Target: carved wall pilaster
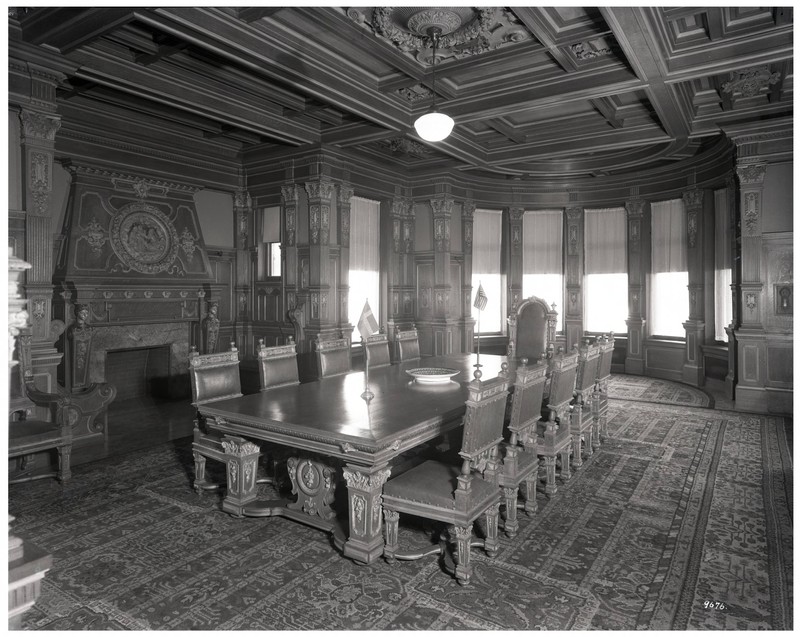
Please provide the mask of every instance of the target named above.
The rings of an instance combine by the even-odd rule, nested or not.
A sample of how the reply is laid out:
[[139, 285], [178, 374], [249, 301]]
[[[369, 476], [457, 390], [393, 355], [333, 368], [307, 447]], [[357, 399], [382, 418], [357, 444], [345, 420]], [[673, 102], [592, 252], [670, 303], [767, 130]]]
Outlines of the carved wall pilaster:
[[646, 292], [646, 274], [649, 270], [649, 242], [643, 239], [649, 226], [649, 204], [642, 199], [634, 198], [625, 202], [627, 216], [628, 284], [629, 311], [626, 323], [628, 328], [628, 340], [626, 352], [625, 373], [644, 374], [644, 358], [643, 341], [645, 322]]
[[513, 206], [508, 209], [510, 254], [507, 269], [508, 304], [507, 315], [513, 313], [521, 301], [522, 297], [523, 269], [523, 248], [522, 244], [523, 228], [524, 208], [519, 206]]
[[566, 208], [567, 230], [566, 283], [566, 307], [562, 309], [564, 313], [564, 323], [566, 335], [566, 346], [568, 350], [575, 344], [580, 344], [583, 331], [583, 297], [582, 293], [583, 263], [584, 207], [571, 205]]
[[704, 384], [705, 373], [704, 368], [704, 359], [701, 347], [705, 339], [705, 299], [704, 234], [703, 228], [704, 210], [704, 190], [697, 188], [691, 188], [682, 194], [686, 216], [687, 238], [687, 253], [689, 304], [689, 319], [683, 323], [686, 336], [684, 352], [683, 381], [694, 386], [700, 386]]
[[471, 317], [473, 305], [472, 286], [473, 254], [472, 250], [473, 245], [474, 214], [477, 206], [473, 200], [465, 200], [462, 205], [462, 218], [461, 222], [463, 251], [462, 288], [462, 319], [464, 327], [462, 333], [462, 352], [473, 352], [474, 330], [475, 319]]
[[396, 196], [389, 203], [389, 221], [391, 237], [391, 244], [384, 253], [387, 257], [389, 264], [388, 280], [389, 284], [389, 305], [387, 313], [387, 330], [393, 340], [396, 329], [408, 329], [414, 322], [417, 309], [416, 304], [414, 257], [415, 214], [412, 200], [402, 196]]
[[[340, 248], [339, 253], [339, 279], [338, 292], [339, 296], [338, 305], [340, 323], [348, 323], [348, 317], [350, 250], [351, 202], [354, 192], [351, 184], [343, 183], [338, 186], [337, 191], [338, 235]], [[377, 305], [373, 310], [378, 313]]]

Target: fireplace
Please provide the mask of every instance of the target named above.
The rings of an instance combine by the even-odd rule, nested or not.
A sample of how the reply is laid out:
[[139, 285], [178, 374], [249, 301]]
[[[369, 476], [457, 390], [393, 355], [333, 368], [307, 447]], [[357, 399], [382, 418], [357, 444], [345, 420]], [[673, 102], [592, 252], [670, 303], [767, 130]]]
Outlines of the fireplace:
[[169, 358], [170, 354], [170, 347], [164, 346], [111, 350], [106, 351], [105, 375], [106, 381], [112, 383], [117, 389], [117, 402], [129, 399], [147, 397], [162, 398], [169, 398], [170, 374]]

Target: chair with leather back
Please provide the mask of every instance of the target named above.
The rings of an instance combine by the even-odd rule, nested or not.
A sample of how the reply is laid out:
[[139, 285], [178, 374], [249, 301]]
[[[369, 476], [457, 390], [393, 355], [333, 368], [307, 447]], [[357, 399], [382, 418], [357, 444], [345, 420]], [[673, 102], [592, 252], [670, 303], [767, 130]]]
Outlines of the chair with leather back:
[[549, 497], [557, 493], [556, 476], [556, 458], [561, 455], [561, 479], [568, 480], [571, 476], [569, 457], [570, 458], [572, 439], [570, 429], [571, 406], [577, 373], [578, 355], [577, 349], [568, 353], [561, 351], [553, 355], [548, 364], [550, 374], [547, 404], [543, 411], [548, 416], [537, 423], [537, 453], [544, 458], [546, 470], [546, 479], [545, 492]]
[[547, 361], [537, 361], [529, 366], [526, 358], [515, 369], [514, 391], [511, 395], [511, 415], [508, 427], [509, 431], [509, 439], [500, 445], [500, 461], [497, 473], [497, 481], [503, 492], [505, 499], [505, 509], [504, 530], [507, 536], [514, 537], [518, 530], [519, 524], [517, 520], [518, 496], [520, 484], [525, 483], [525, 497], [522, 509], [529, 515], [537, 511], [536, 497], [539, 463], [536, 447], [536, 425], [541, 416], [542, 397], [546, 380]]
[[533, 361], [538, 360], [544, 356], [550, 358], [555, 350], [556, 326], [558, 313], [542, 299], [535, 296], [531, 296], [523, 301], [507, 319], [509, 330], [509, 342], [507, 354], [510, 360], [518, 361], [523, 358]]
[[[193, 346], [189, 354], [189, 367], [192, 395], [192, 403], [196, 408], [207, 403], [242, 396], [238, 350], [232, 342], [230, 351], [206, 354], [200, 354]], [[195, 416], [192, 447], [195, 466], [195, 478], [193, 486], [199, 494], [204, 490], [217, 489], [219, 485], [206, 480], [205, 469], [206, 457], [228, 464], [230, 458], [223, 446], [223, 435], [207, 429], [199, 411]]]
[[594, 425], [593, 395], [601, 352], [599, 345], [592, 343], [587, 337], [578, 349], [578, 364], [576, 376], [575, 393], [570, 421], [570, 429], [573, 439], [573, 466], [582, 467], [582, 445], [585, 450], [587, 456], [591, 456], [593, 452], [592, 434]]
[[499, 547], [497, 532], [501, 493], [496, 483], [485, 479], [480, 474], [487, 470], [495, 472], [498, 459], [498, 445], [502, 439], [503, 422], [507, 397], [507, 378], [503, 375], [484, 381], [480, 381], [480, 371], [475, 371], [476, 378], [468, 385], [469, 392], [463, 424], [461, 464], [452, 466], [438, 460], [428, 460], [389, 480], [384, 486], [382, 500], [385, 523], [385, 542], [384, 555], [387, 561], [417, 559], [426, 555], [445, 552], [441, 546], [420, 554], [402, 554], [398, 552], [399, 513], [419, 516], [455, 527], [457, 554], [454, 574], [460, 584], [467, 584], [471, 575], [470, 550], [473, 522], [481, 516], [486, 516], [486, 536], [482, 544], [489, 556], [495, 555]]
[[[27, 331], [18, 335], [16, 344], [17, 364], [10, 371], [9, 432], [8, 459], [23, 458], [20, 462], [20, 472], [10, 479], [10, 484], [54, 476], [63, 484], [71, 477], [70, 458], [72, 446], [72, 429], [69, 419], [71, 400], [68, 392], [57, 386], [57, 393], [43, 392], [35, 386], [31, 362], [31, 335]], [[28, 463], [34, 454], [55, 449], [58, 453], [57, 471], [48, 473], [35, 473]], [[32, 419], [36, 407], [46, 408], [49, 413], [50, 420]]]
[[416, 327], [408, 330], [395, 330], [395, 337], [396, 357], [398, 362], [402, 362], [416, 360], [420, 359], [420, 351], [418, 333]]
[[611, 374], [611, 369], [614, 347], [614, 332], [599, 338], [600, 359], [599, 357], [596, 381], [592, 401], [593, 423], [592, 442], [595, 448], [601, 445], [601, 437], [607, 437], [608, 389], [608, 384]]
[[368, 336], [365, 342], [366, 362], [371, 369], [387, 366], [391, 364], [388, 336], [384, 333], [379, 333]]
[[260, 391], [264, 391], [278, 387], [299, 384], [296, 345], [290, 335], [288, 344], [270, 347], [266, 347], [263, 339], [259, 339], [257, 353], [260, 387]]
[[322, 339], [318, 337], [315, 341], [315, 348], [317, 360], [319, 377], [322, 378], [344, 374], [351, 371], [350, 341], [346, 338], [328, 339]]

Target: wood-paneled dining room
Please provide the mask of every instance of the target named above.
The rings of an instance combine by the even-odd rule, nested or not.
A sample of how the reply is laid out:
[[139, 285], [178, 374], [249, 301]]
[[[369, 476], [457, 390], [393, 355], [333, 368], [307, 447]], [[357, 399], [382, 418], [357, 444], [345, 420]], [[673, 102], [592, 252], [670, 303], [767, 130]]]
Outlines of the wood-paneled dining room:
[[793, 626], [793, 7], [334, 7], [216, 6], [8, 7], [8, 393], [9, 628], [28, 630], [791, 630]]

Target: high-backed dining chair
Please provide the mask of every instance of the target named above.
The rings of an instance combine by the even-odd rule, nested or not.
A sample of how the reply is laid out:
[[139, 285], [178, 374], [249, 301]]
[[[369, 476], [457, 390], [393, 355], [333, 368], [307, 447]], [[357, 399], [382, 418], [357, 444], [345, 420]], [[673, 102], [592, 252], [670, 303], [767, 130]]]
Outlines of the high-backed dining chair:
[[[189, 367], [192, 395], [192, 403], [196, 408], [207, 403], [242, 396], [238, 352], [235, 344], [231, 342], [231, 349], [227, 352], [200, 354], [193, 346], [189, 354]], [[219, 485], [206, 480], [205, 471], [206, 458], [210, 458], [225, 463], [227, 467], [232, 458], [224, 449], [225, 436], [208, 430], [198, 410], [194, 423], [192, 451], [195, 465], [195, 478], [193, 486], [199, 494], [204, 490], [217, 489]], [[229, 482], [229, 490], [237, 488]]]
[[544, 357], [551, 358], [555, 350], [556, 326], [558, 312], [539, 297], [532, 296], [523, 301], [507, 319], [509, 331], [508, 357], [513, 360], [519, 360], [523, 358], [534, 361]]
[[259, 339], [257, 353], [260, 387], [260, 391], [265, 391], [277, 387], [299, 384], [296, 345], [290, 335], [288, 344], [270, 347], [266, 347], [263, 339]]
[[402, 362], [420, 359], [420, 353], [418, 333], [416, 328], [412, 328], [408, 330], [395, 330], [395, 337], [396, 357], [398, 362]]
[[370, 368], [376, 368], [390, 365], [391, 361], [388, 337], [385, 333], [379, 333], [368, 336], [365, 343], [366, 351], [366, 362]]
[[319, 377], [323, 378], [347, 373], [351, 371], [350, 343], [347, 338], [342, 338], [325, 340], [318, 337], [315, 341], [315, 346], [318, 368]]
[[608, 384], [611, 374], [611, 369], [614, 347], [614, 333], [610, 331], [609, 335], [603, 335], [599, 340], [600, 357], [598, 364], [596, 383], [594, 393], [592, 398], [593, 424], [592, 442], [595, 447], [599, 447], [601, 443], [601, 437], [607, 437], [608, 389]]
[[569, 460], [571, 449], [570, 417], [577, 370], [578, 354], [577, 350], [568, 353], [560, 351], [552, 356], [548, 363], [550, 374], [549, 382], [550, 386], [545, 411], [547, 418], [537, 423], [537, 453], [544, 458], [546, 471], [545, 493], [550, 497], [558, 491], [555, 479], [557, 456], [561, 455], [561, 480], [568, 480], [571, 476], [570, 464]]
[[525, 483], [524, 511], [529, 515], [537, 511], [536, 497], [539, 463], [536, 447], [536, 426], [541, 414], [541, 406], [547, 368], [547, 361], [537, 361], [529, 366], [526, 358], [515, 369], [514, 391], [511, 395], [511, 415], [508, 427], [509, 431], [508, 440], [500, 444], [500, 463], [497, 469], [497, 481], [503, 492], [505, 499], [505, 511], [504, 530], [507, 536], [514, 537], [518, 530], [517, 510], [518, 493], [520, 484]]
[[593, 452], [593, 442], [592, 442], [594, 423], [593, 397], [600, 355], [600, 347], [587, 338], [578, 348], [578, 361], [574, 397], [570, 421], [570, 428], [573, 444], [573, 466], [582, 467], [582, 442], [587, 456], [591, 456]]
[[[55, 476], [62, 484], [71, 477], [70, 459], [72, 444], [72, 430], [69, 420], [71, 401], [69, 393], [59, 387], [57, 393], [42, 392], [35, 386], [31, 363], [31, 336], [28, 332], [18, 335], [16, 344], [17, 364], [10, 371], [9, 430], [9, 442], [8, 455], [9, 459], [22, 457], [20, 475], [9, 480], [9, 484]], [[39, 473], [26, 475], [28, 458], [37, 453], [55, 449], [58, 453], [57, 471], [50, 473]], [[34, 412], [36, 406], [48, 408], [51, 420], [42, 420], [30, 417]]]
[[419, 554], [402, 554], [398, 552], [399, 513], [410, 514], [445, 523], [455, 527], [457, 557], [454, 576], [460, 584], [468, 583], [471, 575], [470, 550], [473, 522], [481, 516], [486, 516], [486, 536], [482, 545], [489, 556], [494, 556], [499, 549], [498, 522], [501, 493], [496, 482], [488, 481], [479, 474], [486, 470], [496, 470], [498, 459], [497, 446], [501, 442], [505, 407], [508, 393], [506, 377], [502, 375], [485, 381], [480, 381], [480, 371], [476, 370], [475, 379], [468, 384], [469, 393], [463, 424], [463, 434], [460, 455], [463, 460], [460, 466], [453, 466], [437, 460], [428, 460], [389, 480], [384, 486], [382, 500], [385, 523], [385, 541], [384, 556], [387, 561], [417, 559], [430, 554], [442, 552], [441, 548]]

